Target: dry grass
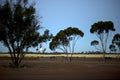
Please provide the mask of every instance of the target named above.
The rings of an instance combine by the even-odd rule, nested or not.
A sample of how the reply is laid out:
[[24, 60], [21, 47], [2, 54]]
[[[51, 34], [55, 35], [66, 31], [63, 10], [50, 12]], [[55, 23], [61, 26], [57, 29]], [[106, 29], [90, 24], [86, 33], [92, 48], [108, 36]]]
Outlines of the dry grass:
[[[26, 54], [25, 57], [67, 57], [67, 55], [66, 54]], [[72, 57], [77, 57], [90, 58], [102, 58], [103, 56], [103, 54], [73, 54]], [[108, 57], [115, 58], [120, 58], [120, 56], [117, 54], [107, 54], [104, 56]], [[0, 57], [10, 57], [10, 54], [0, 54]], [[70, 58], [71, 54], [70, 54], [68, 55]]]

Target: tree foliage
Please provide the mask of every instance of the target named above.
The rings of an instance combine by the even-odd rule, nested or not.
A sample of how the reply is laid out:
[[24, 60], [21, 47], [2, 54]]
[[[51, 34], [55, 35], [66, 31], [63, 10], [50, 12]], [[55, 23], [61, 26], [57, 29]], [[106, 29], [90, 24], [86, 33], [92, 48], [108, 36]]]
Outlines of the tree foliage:
[[116, 52], [117, 49], [116, 49], [115, 45], [111, 44], [109, 47], [110, 51], [112, 52]]
[[113, 22], [112, 21], [108, 21], [102, 22], [104, 21], [100, 21], [96, 23], [94, 23], [91, 27], [90, 32], [93, 33], [97, 33], [99, 35], [107, 33], [105, 34], [107, 34], [111, 31], [115, 31]]
[[91, 46], [98, 45], [99, 45], [99, 42], [97, 40], [93, 40], [91, 43]]
[[95, 40], [94, 40], [92, 41], [91, 42], [91, 46], [95, 46], [96, 49], [100, 51], [102, 51], [96, 46], [99, 45], [99, 41]]
[[104, 58], [105, 56], [107, 44], [108, 39], [110, 31], [115, 31], [114, 25], [112, 21], [106, 21], [102, 22], [104, 21], [100, 21], [96, 23], [94, 23], [91, 27], [90, 31], [93, 35], [95, 33], [100, 40], [103, 54]]
[[44, 34], [40, 36], [39, 43], [50, 41], [53, 36], [47, 28], [44, 32]]
[[49, 46], [51, 50], [59, 49], [66, 53], [68, 53], [68, 51], [72, 53], [74, 52], [74, 48], [76, 43], [79, 38], [79, 37], [83, 37], [84, 33], [80, 30], [77, 28], [76, 28], [72, 27], [74, 28], [70, 27], [64, 30], [61, 30], [61, 31], [57, 33], [57, 35], [53, 37], [52, 41], [50, 42], [50, 46]]
[[17, 67], [18, 67], [21, 62], [22, 58], [23, 60], [24, 54], [23, 52], [26, 50], [24, 49], [27, 49], [35, 44], [37, 44], [37, 43], [39, 39], [39, 32], [37, 32], [40, 27], [40, 25], [38, 25], [38, 20], [35, 14], [35, 9], [33, 5], [28, 4], [28, 0], [7, 0], [3, 2], [4, 3], [0, 5], [0, 15], [1, 13], [0, 20], [0, 40], [8, 49], [10, 53], [13, 64]]
[[[46, 43], [47, 41], [50, 41], [52, 39], [53, 36], [47, 28], [42, 35], [41, 34], [38, 41], [38, 43], [34, 45], [35, 46], [37, 45], [37, 48], [36, 51], [38, 51], [38, 53], [40, 48], [42, 48], [42, 43]], [[42, 52], [45, 52], [46, 51], [46, 48], [44, 48], [44, 50]], [[38, 44], [39, 43], [39, 44]]]

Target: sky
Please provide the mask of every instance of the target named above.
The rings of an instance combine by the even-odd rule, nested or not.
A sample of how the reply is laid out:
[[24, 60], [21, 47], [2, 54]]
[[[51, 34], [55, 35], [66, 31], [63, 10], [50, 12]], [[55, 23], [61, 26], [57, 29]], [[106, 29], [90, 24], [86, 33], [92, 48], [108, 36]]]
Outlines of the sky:
[[[111, 42], [111, 40], [114, 34], [116, 33], [120, 33], [120, 0], [35, 0], [36, 5], [35, 6], [36, 10], [36, 14], [40, 16], [38, 17], [43, 17], [41, 18], [40, 19], [40, 25], [45, 28], [38, 31], [41, 33], [46, 29], [50, 30], [50, 31], [54, 36], [61, 30], [65, 29], [69, 27], [76, 27], [80, 29], [80, 30], [84, 32], [84, 37], [83, 37], [79, 39], [75, 48], [75, 52], [81, 52], [92, 51], [96, 51], [95, 48], [90, 45], [91, 41], [97, 39], [98, 41], [98, 39], [95, 34], [91, 34], [90, 31], [91, 25], [99, 21], [112, 21], [114, 24], [116, 31], [110, 34], [110, 36], [108, 42], [108, 46]], [[48, 52], [52, 52], [49, 48], [49, 41], [48, 43], [44, 43], [43, 46], [46, 50]], [[3, 45], [4, 44], [0, 44], [0, 52], [4, 51], [8, 51], [7, 50]], [[29, 51], [35, 51], [35, 49], [31, 48], [30, 47]], [[109, 47], [107, 47], [107, 51], [109, 52]]]

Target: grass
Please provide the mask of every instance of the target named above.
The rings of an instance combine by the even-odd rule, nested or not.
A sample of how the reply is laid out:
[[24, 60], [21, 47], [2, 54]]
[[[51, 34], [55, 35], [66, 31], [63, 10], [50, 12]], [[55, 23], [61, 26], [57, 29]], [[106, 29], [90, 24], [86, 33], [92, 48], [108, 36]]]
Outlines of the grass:
[[[67, 61], [68, 61], [68, 57], [71, 57], [71, 54], [68, 55], [68, 56], [65, 54], [49, 54], [43, 53], [45, 54], [26, 54], [24, 59], [22, 60], [35, 60], [50, 61], [61, 61], [59, 62], [64, 61], [62, 62]], [[72, 61], [76, 61], [87, 60], [101, 60], [99, 61], [103, 60], [103, 54], [73, 54], [72, 57]], [[116, 60], [120, 60], [120, 56], [117, 54], [106, 54], [106, 58], [104, 59], [108, 60], [112, 59]], [[11, 58], [10, 59], [10, 54], [0, 54], [0, 60], [10, 60]]]
[[[48, 54], [44, 53], [45, 54], [26, 54], [25, 57], [66, 57], [68, 56], [66, 54], [50, 54], [52, 53]], [[89, 58], [102, 58], [103, 56], [103, 54], [73, 54], [72, 57], [76, 57]], [[120, 58], [120, 56], [117, 54], [107, 54], [104, 56], [108, 57], [115, 58]], [[0, 57], [10, 57], [10, 54], [0, 54]], [[72, 55], [70, 54], [69, 53], [68, 57], [70, 57]]]

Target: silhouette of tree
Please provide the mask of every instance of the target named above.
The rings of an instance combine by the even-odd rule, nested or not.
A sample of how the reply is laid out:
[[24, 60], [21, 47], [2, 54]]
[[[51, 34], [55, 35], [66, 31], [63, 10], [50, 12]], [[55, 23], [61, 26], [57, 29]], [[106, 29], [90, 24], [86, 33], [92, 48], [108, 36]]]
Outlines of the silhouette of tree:
[[77, 41], [79, 38], [79, 37], [83, 37], [84, 33], [80, 30], [78, 28], [74, 28], [70, 27], [64, 30], [60, 30], [62, 31], [58, 32], [56, 36], [54, 36], [50, 44], [50, 49], [52, 50], [59, 49], [66, 53], [71, 52], [69, 53], [74, 53], [74, 49]]
[[[84, 33], [80, 30], [78, 28], [74, 28], [70, 27], [64, 30], [61, 30], [61, 31], [57, 33], [57, 35], [53, 37], [52, 41], [51, 41], [49, 46], [51, 50], [59, 49], [66, 53], [71, 53], [71, 56], [72, 58], [72, 53], [74, 53], [74, 49], [77, 41], [79, 38], [79, 37], [83, 37]], [[71, 59], [70, 57], [70, 62], [71, 60]]]
[[115, 31], [114, 25], [113, 22], [109, 21], [104, 21], [106, 22], [100, 21], [98, 22], [93, 24], [91, 27], [90, 31], [93, 35], [94, 32], [100, 40], [103, 54], [103, 58], [105, 59], [105, 55], [106, 51], [107, 43], [110, 31]]
[[120, 34], [115, 34], [112, 40], [112, 43], [117, 45], [117, 46], [119, 50], [120, 53]]
[[58, 34], [57, 32], [57, 35], [53, 37], [52, 41], [51, 41], [49, 46], [51, 50], [59, 49], [66, 53], [68, 52], [67, 49], [68, 44], [68, 40], [66, 36], [66, 35], [62, 29]]
[[92, 41], [91, 42], [91, 46], [95, 46], [96, 49], [100, 51], [102, 51], [96, 46], [99, 45], [99, 41], [95, 40], [94, 40]]
[[24, 54], [25, 48], [27, 51], [29, 47], [33, 46], [33, 45], [38, 43], [39, 38], [40, 34], [37, 32], [40, 28], [40, 25], [38, 25], [38, 19], [35, 14], [35, 9], [33, 5], [28, 4], [28, 0], [7, 0], [3, 2], [5, 4], [1, 4], [0, 7], [0, 36], [1, 34], [0, 39], [0, 41], [8, 48], [12, 61], [12, 62], [15, 67], [19, 67], [20, 64], [23, 58], [25, 53]]
[[109, 47], [110, 51], [112, 52], [116, 52], [117, 49], [116, 49], [115, 45], [111, 44]]

